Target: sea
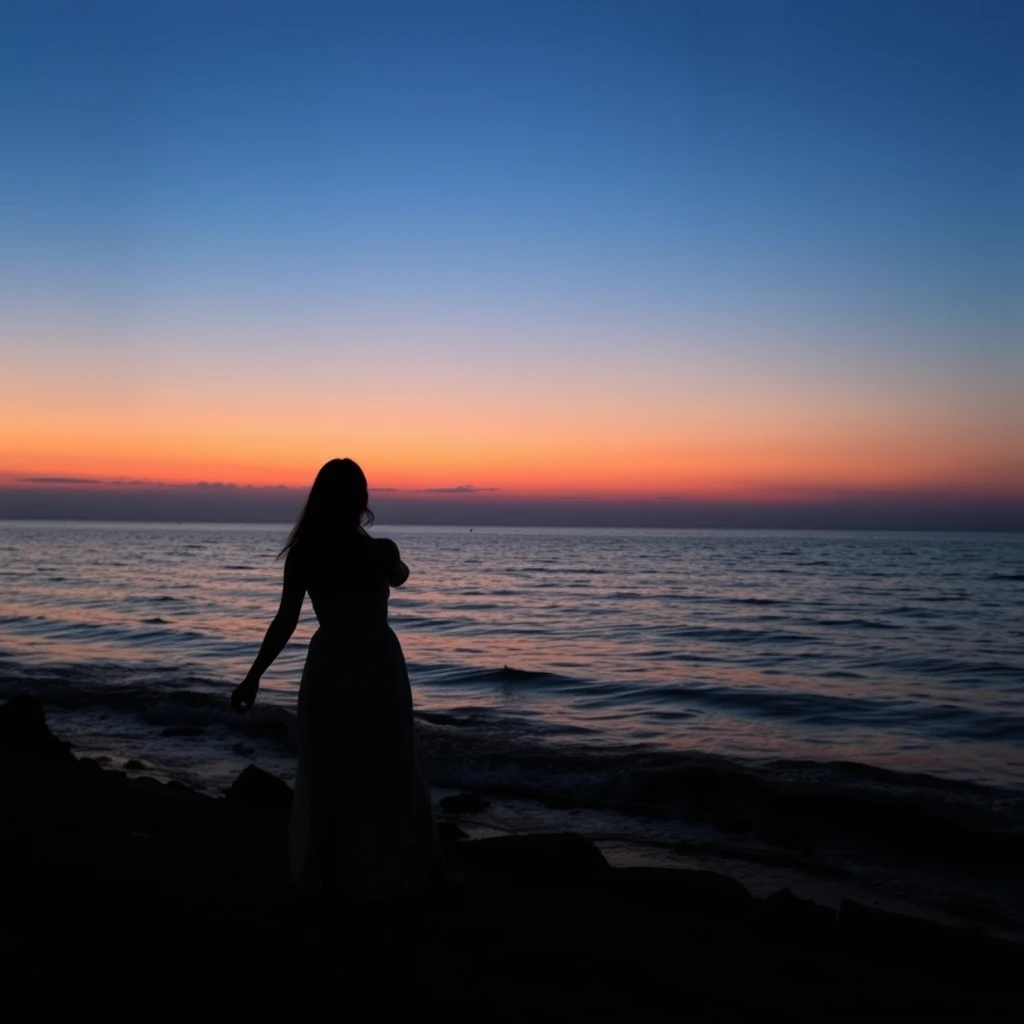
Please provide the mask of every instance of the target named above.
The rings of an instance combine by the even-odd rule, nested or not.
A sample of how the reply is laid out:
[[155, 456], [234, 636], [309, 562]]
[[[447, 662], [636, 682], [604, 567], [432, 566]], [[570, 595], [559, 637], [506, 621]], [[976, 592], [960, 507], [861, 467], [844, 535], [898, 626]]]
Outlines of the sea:
[[[378, 526], [373, 533], [394, 538], [412, 572], [407, 585], [391, 593], [390, 618], [409, 665], [420, 739], [437, 800], [468, 791], [482, 797], [473, 810], [450, 816], [471, 836], [570, 830], [591, 837], [613, 863], [725, 870], [762, 896], [781, 887], [827, 903], [850, 898], [1012, 936], [1024, 936], [1024, 908], [1019, 863], [1003, 855], [1024, 840], [1024, 534]], [[249, 763], [294, 781], [295, 703], [304, 657], [316, 623], [307, 602], [294, 637], [265, 677], [256, 706], [244, 717], [231, 712], [228, 695], [248, 670], [279, 600], [286, 525], [159, 524], [0, 521], [0, 699], [25, 691], [44, 701], [50, 726], [84, 758], [220, 796]]]

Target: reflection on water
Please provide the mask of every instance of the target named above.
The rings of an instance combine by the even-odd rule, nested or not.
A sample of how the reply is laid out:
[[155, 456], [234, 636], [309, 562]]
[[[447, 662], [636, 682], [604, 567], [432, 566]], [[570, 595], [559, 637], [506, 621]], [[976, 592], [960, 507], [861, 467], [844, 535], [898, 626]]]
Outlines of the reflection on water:
[[[405, 528], [391, 530], [413, 572], [408, 586], [392, 595], [392, 623], [407, 652], [418, 708], [440, 715], [486, 714], [512, 733], [613, 747], [631, 744], [650, 751], [690, 749], [747, 759], [790, 757], [857, 761], [991, 783], [1024, 785], [1024, 571], [1024, 539], [1015, 535]], [[287, 527], [0, 523], [0, 650], [18, 663], [64, 671], [87, 672], [92, 687], [142, 687], [223, 695], [245, 673], [277, 604], [282, 566], [274, 561]], [[266, 700], [291, 707], [314, 621], [307, 607], [292, 643], [266, 677]]]

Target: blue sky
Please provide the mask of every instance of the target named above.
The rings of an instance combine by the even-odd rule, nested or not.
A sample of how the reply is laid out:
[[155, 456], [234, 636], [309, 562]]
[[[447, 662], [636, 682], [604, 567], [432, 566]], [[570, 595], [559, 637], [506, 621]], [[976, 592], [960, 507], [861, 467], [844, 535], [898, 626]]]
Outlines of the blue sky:
[[[288, 308], [353, 300], [460, 311], [470, 301], [502, 310], [513, 295], [537, 312], [723, 316], [728, 305], [780, 318], [845, 316], [943, 327], [966, 320], [994, 341], [1009, 320], [1019, 327], [1014, 284], [1021, 270], [1022, 87], [1020, 7], [1010, 3], [330, 3], [42, 3], [4, 6], [7, 143], [2, 181], [25, 258], [18, 284], [52, 289], [55, 266], [72, 283], [195, 302], [199, 309], [260, 301]], [[340, 267], [350, 294], [337, 291]]]

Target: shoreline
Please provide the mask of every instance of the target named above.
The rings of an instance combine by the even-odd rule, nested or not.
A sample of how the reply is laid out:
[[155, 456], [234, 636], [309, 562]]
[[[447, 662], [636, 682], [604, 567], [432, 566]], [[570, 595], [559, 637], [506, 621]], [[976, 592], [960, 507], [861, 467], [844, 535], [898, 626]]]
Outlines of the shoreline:
[[[918, 917], [955, 928], [972, 927], [997, 938], [1024, 941], [1024, 835], [1018, 825], [959, 802], [959, 797], [977, 797], [979, 786], [852, 764], [820, 765], [813, 768], [842, 768], [853, 789], [794, 786], [789, 775], [780, 780], [757, 766], [700, 757], [674, 762], [671, 771], [647, 777], [650, 766], [609, 779], [615, 794], [596, 794], [574, 783], [551, 791], [524, 777], [514, 783], [493, 769], [494, 750], [461, 746], [431, 766], [438, 715], [420, 714], [423, 742], [432, 777], [435, 813], [461, 826], [471, 838], [576, 831], [589, 838], [613, 866], [714, 871], [737, 879], [756, 897], [765, 898], [782, 888], [838, 911], [846, 897], [888, 911]], [[216, 800], [251, 760], [290, 782], [293, 764], [279, 743], [261, 744], [255, 736], [234, 746], [229, 759], [219, 765], [220, 784], [196, 787], [187, 775], [164, 766], [153, 743], [180, 745], [182, 757], [205, 737], [209, 724], [161, 727], [159, 721], [132, 737], [120, 755], [112, 745], [84, 749], [85, 756], [105, 769], [191, 788]], [[601, 774], [622, 760], [614, 754], [593, 760], [568, 752], [574, 770]], [[81, 744], [80, 730], [68, 728], [76, 712], [54, 707], [47, 710], [62, 739]], [[471, 803], [453, 812], [444, 806], [460, 794], [471, 796]], [[662, 803], [646, 803], [648, 792]], [[284, 723], [273, 722], [283, 736]]]
[[183, 1012], [322, 1014], [342, 1010], [364, 1016], [423, 1013], [510, 1020], [538, 1011], [593, 1014], [682, 1011], [697, 1019], [732, 1019], [766, 1011], [823, 1018], [858, 1015], [1001, 1017], [1024, 1010], [1019, 977], [1024, 964], [1024, 946], [843, 900], [838, 912], [781, 890], [761, 899], [728, 875], [696, 869], [611, 867], [591, 841], [565, 833], [468, 840], [450, 823], [443, 826], [446, 855], [466, 882], [456, 898], [333, 916], [301, 904], [285, 881], [285, 785], [256, 770], [219, 800], [81, 760], [49, 732], [39, 703], [23, 697], [0, 708], [0, 808], [9, 838], [3, 850], [9, 977], [0, 995], [6, 1008], [27, 1015], [88, 1010], [152, 1016]]

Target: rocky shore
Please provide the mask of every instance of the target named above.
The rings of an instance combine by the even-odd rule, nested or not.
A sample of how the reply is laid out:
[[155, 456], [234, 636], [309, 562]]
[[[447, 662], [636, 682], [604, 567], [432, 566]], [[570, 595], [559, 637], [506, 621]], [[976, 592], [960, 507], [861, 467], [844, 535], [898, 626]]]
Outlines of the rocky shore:
[[283, 783], [251, 767], [220, 800], [80, 759], [48, 730], [41, 706], [22, 696], [0, 708], [0, 820], [3, 826], [0, 1013], [20, 1019], [84, 1012], [139, 1017], [263, 1016], [507, 1020], [540, 1017], [718, 1020], [773, 1018], [856, 1019], [1018, 1019], [1024, 1008], [1024, 946], [844, 901], [838, 912], [782, 891], [758, 900], [731, 877], [704, 871], [610, 867], [594, 845], [579, 835], [533, 835], [467, 840], [454, 823], [443, 826], [448, 861], [464, 880], [462, 887], [430, 902], [360, 911], [302, 905], [286, 882], [286, 823], [290, 793]]

